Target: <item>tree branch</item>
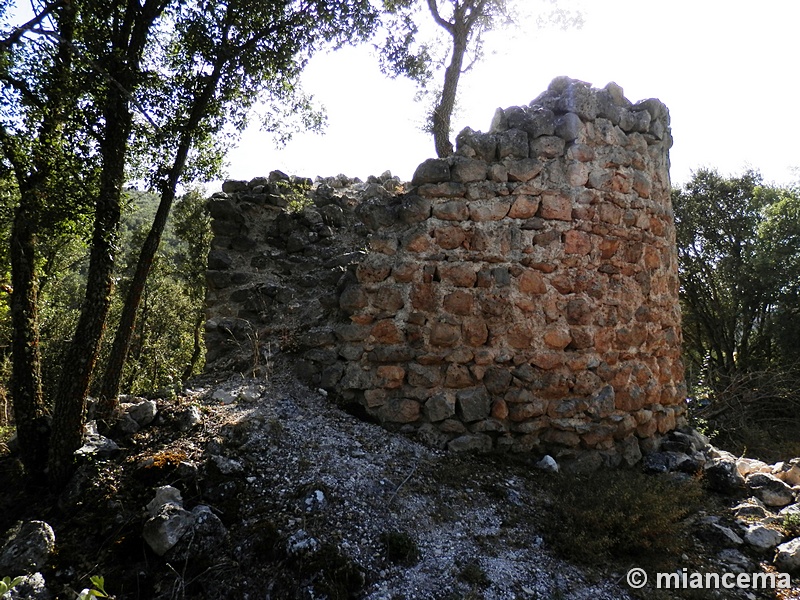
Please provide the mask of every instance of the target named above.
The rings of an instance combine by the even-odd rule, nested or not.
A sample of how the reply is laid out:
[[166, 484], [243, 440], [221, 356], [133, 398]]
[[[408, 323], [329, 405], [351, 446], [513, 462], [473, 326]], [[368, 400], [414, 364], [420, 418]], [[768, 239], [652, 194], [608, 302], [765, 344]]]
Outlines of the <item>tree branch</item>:
[[26, 31], [32, 31], [34, 27], [38, 25], [51, 13], [65, 4], [67, 0], [57, 0], [57, 1], [45, 7], [43, 11], [26, 23], [14, 29], [8, 37], [0, 41], [0, 49], [7, 50], [19, 41]]
[[439, 26], [443, 28], [452, 35], [454, 35], [454, 28], [453, 24], [441, 17], [436, 0], [427, 0], [428, 7], [435, 21]]
[[7, 74], [0, 76], [0, 81], [7, 83], [11, 87], [19, 91], [24, 96], [34, 105], [40, 108], [44, 108], [44, 103], [35, 95], [24, 81], [17, 79]]

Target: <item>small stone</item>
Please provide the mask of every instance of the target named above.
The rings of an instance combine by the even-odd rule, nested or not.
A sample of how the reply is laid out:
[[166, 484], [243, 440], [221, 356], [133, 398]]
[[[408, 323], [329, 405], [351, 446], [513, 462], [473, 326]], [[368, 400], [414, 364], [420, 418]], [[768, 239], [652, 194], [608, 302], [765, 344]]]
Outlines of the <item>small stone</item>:
[[505, 158], [528, 159], [529, 151], [528, 134], [524, 131], [517, 129], [511, 129], [497, 134], [498, 146], [498, 157], [501, 161]]
[[539, 200], [536, 196], [519, 195], [513, 203], [508, 213], [508, 218], [521, 219], [529, 219], [535, 215], [539, 206]]
[[717, 522], [706, 522], [701, 523], [703, 527], [698, 533], [698, 537], [710, 543], [718, 544], [724, 546], [730, 547], [735, 546], [741, 546], [744, 542], [741, 537], [730, 528]]
[[580, 117], [574, 113], [570, 112], [556, 118], [555, 127], [555, 134], [567, 142], [571, 142], [575, 140], [579, 137], [583, 127]]
[[762, 461], [743, 457], [737, 459], [736, 462], [738, 472], [744, 477], [746, 477], [751, 474], [760, 472], [764, 473], [768, 473], [770, 469], [768, 465]]
[[50, 600], [52, 596], [46, 586], [45, 578], [41, 573], [37, 572], [32, 574], [22, 576], [20, 581], [5, 595], [3, 596], [3, 600]]
[[157, 555], [162, 556], [179, 542], [181, 537], [189, 531], [194, 524], [194, 515], [180, 507], [173, 504], [164, 504], [156, 514], [145, 523], [143, 531], [143, 539]]
[[781, 507], [791, 504], [794, 500], [794, 493], [791, 487], [773, 475], [764, 473], [755, 473], [748, 476], [746, 480], [747, 487], [752, 491], [768, 506]]
[[760, 524], [756, 524], [747, 528], [744, 539], [746, 543], [760, 550], [768, 550], [777, 546], [783, 541], [783, 535], [777, 531]]
[[514, 182], [527, 182], [534, 178], [541, 173], [543, 166], [541, 162], [534, 158], [509, 161], [506, 167], [507, 180]]
[[544, 136], [533, 140], [530, 144], [530, 155], [535, 158], [550, 159], [556, 158], [564, 154], [565, 150], [565, 141], [561, 137], [553, 136]]
[[457, 437], [448, 443], [448, 449], [453, 452], [477, 452], [481, 453], [490, 452], [492, 448], [492, 438], [486, 434], [476, 433], [478, 434], [467, 434]]
[[775, 564], [779, 569], [787, 571], [796, 571], [800, 570], [800, 536], [788, 542], [781, 544], [777, 547], [777, 551], [775, 559]]
[[553, 457], [549, 455], [545, 455], [542, 459], [536, 462], [534, 466], [538, 469], [548, 472], [557, 473], [559, 472], [559, 466], [557, 462]]
[[764, 505], [758, 498], [752, 497], [740, 503], [732, 509], [733, 515], [737, 518], [752, 517], [759, 518], [759, 519], [768, 517], [770, 513], [767, 510]]
[[773, 473], [774, 475], [789, 485], [794, 486], [800, 486], [800, 458], [795, 458], [782, 464], [781, 468]]
[[488, 167], [487, 163], [481, 160], [462, 159], [456, 161], [451, 168], [452, 181], [466, 183], [486, 180]]
[[155, 517], [164, 505], [171, 504], [179, 507], [183, 507], [183, 502], [182, 497], [180, 492], [176, 487], [166, 485], [168, 486], [162, 486], [156, 489], [155, 497], [147, 505], [147, 510], [151, 517]]
[[189, 430], [201, 423], [203, 419], [201, 412], [197, 406], [190, 406], [177, 413], [177, 421], [179, 429], [184, 432]]
[[424, 406], [424, 413], [427, 419], [432, 422], [442, 421], [455, 415], [455, 407], [456, 405], [455, 398], [451, 395], [439, 392], [427, 400]]
[[572, 221], [572, 202], [569, 197], [558, 193], [545, 193], [541, 195], [540, 214], [542, 218], [555, 220]]
[[739, 473], [736, 467], [735, 458], [731, 456], [730, 458], [714, 458], [707, 462], [704, 469], [705, 478], [709, 488], [713, 491], [725, 494], [735, 494], [741, 492], [745, 489], [745, 480]]

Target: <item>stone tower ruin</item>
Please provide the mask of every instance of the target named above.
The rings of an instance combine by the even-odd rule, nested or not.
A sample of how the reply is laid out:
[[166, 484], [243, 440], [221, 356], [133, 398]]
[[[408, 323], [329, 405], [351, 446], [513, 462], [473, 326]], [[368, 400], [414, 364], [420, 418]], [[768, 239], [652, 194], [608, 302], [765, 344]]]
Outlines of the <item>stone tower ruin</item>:
[[[528, 106], [498, 109], [487, 134], [466, 129], [457, 136], [454, 157], [425, 160], [405, 186], [387, 175], [354, 185], [340, 177], [312, 182], [275, 173], [249, 182], [229, 182], [209, 201], [215, 237], [209, 263], [207, 342], [209, 366], [244, 369], [279, 353], [293, 353], [302, 376], [344, 402], [357, 403], [386, 427], [413, 432], [431, 444], [452, 449], [549, 453], [559, 458], [596, 461], [612, 465], [634, 462], [665, 433], [683, 422], [685, 410], [675, 233], [671, 204], [668, 153], [671, 143], [668, 109], [655, 98], [632, 104], [615, 83], [599, 89], [572, 79], [558, 78]], [[311, 203], [292, 212], [285, 208], [301, 195]]]

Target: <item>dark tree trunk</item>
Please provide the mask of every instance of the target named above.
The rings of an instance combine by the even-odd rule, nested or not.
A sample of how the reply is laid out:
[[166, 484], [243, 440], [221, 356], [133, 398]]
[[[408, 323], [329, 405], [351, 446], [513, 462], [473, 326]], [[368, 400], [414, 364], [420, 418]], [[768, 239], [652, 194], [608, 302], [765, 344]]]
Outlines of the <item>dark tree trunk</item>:
[[105, 127], [100, 145], [102, 164], [98, 197], [95, 206], [95, 216], [86, 291], [75, 333], [62, 361], [62, 372], [55, 398], [48, 464], [50, 485], [56, 489], [65, 485], [73, 470], [74, 452], [82, 443], [87, 391], [96, 361], [110, 303], [113, 284], [113, 272], [120, 220], [120, 200], [124, 178], [128, 143], [132, 128], [132, 111], [129, 103], [141, 72], [141, 59], [154, 21], [166, 7], [164, 3], [148, 0], [142, 4], [133, 1], [125, 4], [124, 15], [111, 32], [111, 50], [106, 57], [106, 71], [114, 80], [108, 84], [102, 104]]
[[71, 41], [74, 37], [75, 11], [71, 3], [65, 2], [46, 9], [38, 18], [49, 12], [56, 12], [59, 32], [59, 48], [54, 60], [42, 118], [32, 156], [27, 157], [13, 139], [3, 131], [2, 140], [5, 157], [12, 165], [20, 192], [20, 201], [12, 224], [10, 258], [13, 290], [10, 305], [12, 325], [12, 378], [11, 387], [18, 438], [23, 462], [30, 482], [38, 482], [45, 471], [48, 456], [49, 426], [42, 390], [38, 313], [38, 278], [36, 266], [37, 235], [41, 227], [44, 205], [52, 191], [46, 186], [57, 168], [52, 150], [60, 145], [61, 127], [65, 110], [71, 110], [69, 90], [72, 65]]
[[453, 53], [450, 63], [445, 72], [445, 79], [440, 101], [434, 109], [432, 116], [433, 133], [436, 152], [438, 157], [444, 158], [453, 154], [453, 145], [450, 141], [452, 115], [455, 105], [458, 84], [466, 51], [466, 34], [455, 31], [453, 41]]
[[153, 224], [140, 252], [135, 272], [128, 291], [120, 320], [116, 330], [111, 352], [104, 373], [101, 385], [98, 412], [99, 419], [109, 422], [118, 404], [119, 389], [123, 371], [135, 326], [137, 314], [146, 282], [159, 246], [175, 194], [175, 186], [162, 193], [160, 203]]
[[49, 455], [49, 482], [57, 489], [65, 484], [72, 472], [75, 450], [81, 446], [86, 405], [86, 395], [95, 363], [110, 303], [113, 280], [113, 271], [120, 218], [120, 199], [124, 176], [125, 159], [132, 120], [127, 101], [122, 92], [116, 88], [110, 88], [108, 105], [105, 113], [107, 126], [102, 144], [103, 165], [99, 195], [97, 199], [86, 291], [78, 323], [72, 340], [62, 360], [62, 373], [54, 402], [53, 425]]
[[225, 41], [228, 35], [226, 30], [217, 62], [213, 71], [205, 80], [202, 88], [192, 103], [188, 119], [182, 130], [174, 159], [162, 186], [159, 206], [151, 228], [140, 252], [135, 273], [124, 305], [120, 323], [117, 329], [109, 362], [104, 373], [99, 401], [99, 419], [108, 421], [118, 405], [119, 388], [125, 361], [127, 357], [139, 307], [147, 278], [151, 269], [176, 193], [178, 183], [184, 172], [188, 156], [201, 122], [208, 106], [213, 98], [221, 77], [226, 54]]
[[202, 339], [201, 334], [205, 320], [204, 314], [201, 312], [196, 318], [193, 332], [194, 336], [194, 344], [193, 353], [188, 364], [185, 369], [181, 377], [182, 381], [187, 381], [191, 376], [202, 354], [203, 349], [201, 341]]
[[[23, 463], [29, 476], [40, 476], [46, 468], [49, 430], [45, 418], [46, 413], [42, 396], [41, 373], [37, 305], [37, 284], [35, 268], [35, 220], [25, 207], [37, 202], [23, 198], [16, 212], [12, 228], [10, 255], [13, 290], [10, 303], [12, 326], [12, 370], [11, 389], [17, 432]], [[38, 192], [27, 190], [24, 194], [35, 194]]]

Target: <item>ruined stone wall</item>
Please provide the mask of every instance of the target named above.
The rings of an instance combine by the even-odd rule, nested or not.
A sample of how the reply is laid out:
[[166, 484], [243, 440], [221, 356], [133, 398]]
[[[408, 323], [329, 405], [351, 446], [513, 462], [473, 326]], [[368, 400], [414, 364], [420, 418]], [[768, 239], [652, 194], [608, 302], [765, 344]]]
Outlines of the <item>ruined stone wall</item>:
[[[301, 374], [345, 400], [359, 403], [385, 426], [414, 431], [431, 444], [457, 449], [548, 452], [562, 458], [590, 457], [611, 464], [634, 461], [661, 435], [683, 420], [684, 393], [675, 237], [670, 195], [668, 150], [672, 144], [667, 107], [652, 98], [632, 105], [614, 83], [600, 89], [561, 77], [528, 106], [498, 109], [488, 134], [465, 129], [458, 136], [455, 156], [424, 161], [399, 195], [378, 178], [359, 187], [355, 195], [337, 195], [331, 181], [317, 183], [311, 195], [315, 205], [290, 216], [279, 208], [281, 194], [255, 199], [257, 185], [229, 182], [227, 190], [242, 186], [240, 193], [211, 200], [217, 238], [209, 260], [209, 350], [213, 365], [217, 348], [248, 337], [234, 327], [250, 328], [254, 348], [290, 324], [292, 314], [281, 309], [294, 304], [302, 322], [292, 327], [292, 349], [302, 356]], [[255, 310], [264, 297], [269, 299], [267, 312]], [[266, 212], [270, 224], [255, 232]]]

